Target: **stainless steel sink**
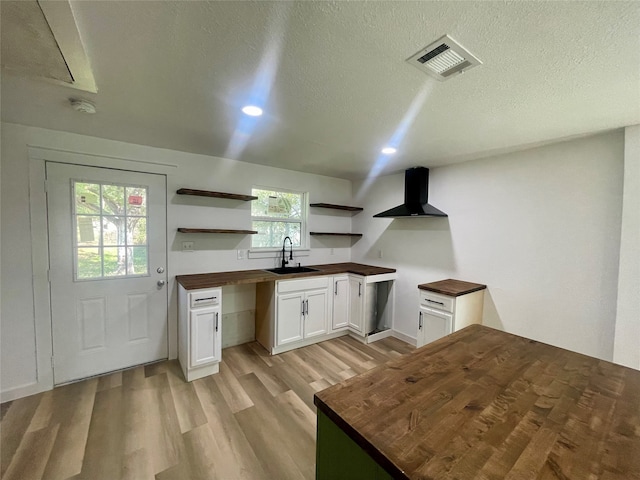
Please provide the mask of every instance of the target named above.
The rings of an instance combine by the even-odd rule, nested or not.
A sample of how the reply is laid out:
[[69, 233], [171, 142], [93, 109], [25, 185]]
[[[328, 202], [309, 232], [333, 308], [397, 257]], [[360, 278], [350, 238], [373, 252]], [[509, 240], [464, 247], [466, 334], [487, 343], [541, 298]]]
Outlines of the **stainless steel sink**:
[[315, 272], [320, 271], [313, 268], [300, 266], [298, 267], [281, 267], [270, 269], [266, 269], [266, 271], [280, 275], [285, 274], [304, 273], [311, 272]]

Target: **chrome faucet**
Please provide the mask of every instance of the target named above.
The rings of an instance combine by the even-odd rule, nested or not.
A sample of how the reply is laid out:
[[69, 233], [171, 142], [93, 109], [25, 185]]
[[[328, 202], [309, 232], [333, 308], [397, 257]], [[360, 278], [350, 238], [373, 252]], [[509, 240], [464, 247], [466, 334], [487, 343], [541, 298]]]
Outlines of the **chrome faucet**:
[[285, 247], [287, 239], [289, 240], [290, 245], [289, 260], [293, 260], [292, 249], [292, 241], [290, 237], [286, 236], [283, 241], [282, 254], [282, 258], [281, 267], [284, 268], [290, 262], [286, 260], [285, 253]]

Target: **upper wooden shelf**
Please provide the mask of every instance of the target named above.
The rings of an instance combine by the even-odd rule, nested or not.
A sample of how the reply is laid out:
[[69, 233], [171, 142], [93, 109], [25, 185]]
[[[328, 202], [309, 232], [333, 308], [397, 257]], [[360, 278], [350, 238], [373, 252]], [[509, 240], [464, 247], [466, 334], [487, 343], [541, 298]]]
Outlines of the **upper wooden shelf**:
[[201, 190], [191, 189], [185, 188], [181, 188], [177, 190], [177, 194], [184, 195], [202, 196], [207, 197], [230, 199], [236, 200], [247, 201], [255, 200], [259, 197], [254, 196], [221, 192]]
[[313, 207], [325, 208], [332, 209], [348, 211], [353, 212], [358, 212], [363, 211], [363, 207], [356, 207], [350, 206], [340, 205], [325, 203], [311, 203], [310, 206]]
[[185, 228], [181, 227], [176, 230], [182, 233], [210, 233], [233, 234], [257, 234], [257, 231], [249, 230], [243, 230], [221, 229], [216, 229], [194, 228]]
[[349, 233], [327, 232], [310, 232], [309, 234], [312, 236], [344, 236], [357, 237], [361, 237], [364, 235], [360, 233]]

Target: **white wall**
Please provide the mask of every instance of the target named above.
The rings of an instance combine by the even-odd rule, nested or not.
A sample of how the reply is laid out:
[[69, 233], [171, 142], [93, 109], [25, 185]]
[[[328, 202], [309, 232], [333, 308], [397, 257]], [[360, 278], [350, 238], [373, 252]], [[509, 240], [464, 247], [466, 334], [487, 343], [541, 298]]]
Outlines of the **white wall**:
[[615, 335], [614, 362], [640, 369], [640, 125], [625, 128], [624, 188], [618, 288], [617, 317]]
[[449, 214], [449, 218], [379, 219], [371, 216], [402, 202], [404, 186], [404, 174], [382, 177], [368, 185], [366, 181], [353, 185], [357, 203], [366, 205], [366, 210], [354, 218], [354, 231], [364, 232], [364, 238], [353, 247], [352, 261], [389, 265], [399, 269], [395, 310], [395, 330], [415, 338], [417, 325], [418, 284], [448, 278], [453, 278], [486, 284], [484, 324], [552, 344], [605, 359], [612, 359], [615, 322], [622, 198], [623, 134], [619, 131], [515, 153], [430, 170], [430, 203]]
[[[57, 155], [64, 151], [88, 154], [87, 159], [106, 166], [118, 162], [138, 171], [161, 168], [168, 172], [167, 221], [168, 228], [169, 322], [170, 332], [176, 332], [176, 313], [177, 303], [174, 275], [271, 267], [276, 264], [276, 258], [237, 260], [237, 249], [246, 250], [250, 245], [250, 236], [232, 235], [181, 234], [176, 231], [179, 226], [239, 229], [250, 229], [250, 202], [181, 196], [174, 193], [181, 187], [237, 193], [250, 193], [253, 184], [310, 192], [310, 202], [350, 203], [352, 194], [351, 181], [255, 165], [214, 157], [191, 154], [12, 124], [2, 124], [1, 247], [1, 317], [0, 321], [1, 349], [0, 389], [4, 399], [41, 390], [37, 380], [43, 376], [42, 365], [36, 365], [36, 334], [32, 272], [32, 241], [30, 228], [29, 181], [30, 170], [37, 169], [42, 162], [29, 161], [27, 145], [54, 149]], [[350, 261], [350, 241], [312, 238], [310, 255], [297, 259], [304, 264], [313, 264]], [[309, 229], [319, 231], [350, 231], [351, 216], [332, 215], [313, 209], [309, 216]], [[195, 252], [181, 252], [182, 240], [195, 241]], [[252, 292], [237, 288], [236, 296], [252, 299]], [[35, 268], [46, 273], [46, 263], [39, 261]], [[176, 346], [174, 340], [170, 346], [171, 355], [175, 355]], [[236, 313], [225, 308], [228, 315]], [[235, 299], [234, 304], [243, 304]]]

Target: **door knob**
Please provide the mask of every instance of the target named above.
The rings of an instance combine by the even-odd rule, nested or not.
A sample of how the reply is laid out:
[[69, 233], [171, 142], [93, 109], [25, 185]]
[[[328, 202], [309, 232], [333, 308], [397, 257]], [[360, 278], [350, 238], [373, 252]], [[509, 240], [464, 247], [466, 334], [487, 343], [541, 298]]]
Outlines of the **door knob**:
[[163, 267], [158, 267], [156, 271], [157, 271], [157, 273], [161, 274], [165, 272], [163, 271], [165, 271]]
[[160, 287], [164, 286], [166, 282], [163, 280], [158, 280], [157, 283], [158, 287]]

